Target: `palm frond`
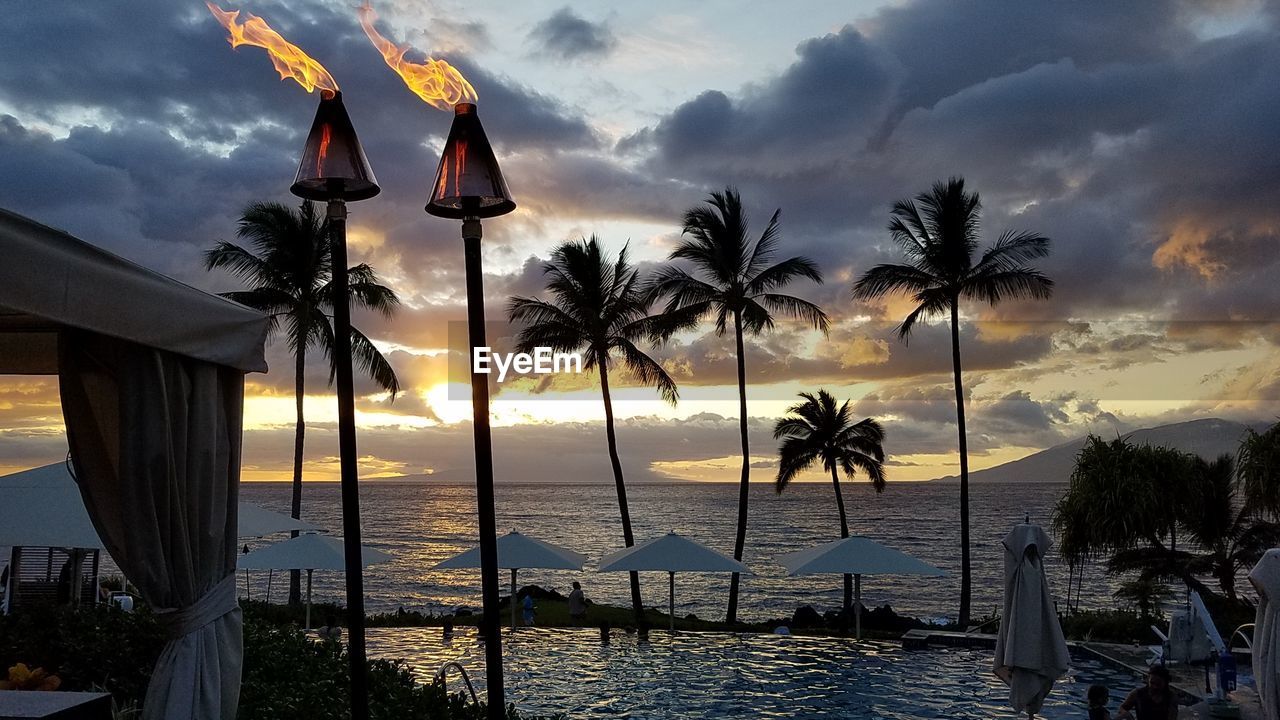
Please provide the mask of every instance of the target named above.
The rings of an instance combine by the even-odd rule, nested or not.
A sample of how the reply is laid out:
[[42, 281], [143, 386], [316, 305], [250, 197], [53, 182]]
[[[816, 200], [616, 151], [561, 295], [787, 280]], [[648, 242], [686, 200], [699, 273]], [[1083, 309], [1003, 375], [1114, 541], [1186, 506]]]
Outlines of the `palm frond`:
[[678, 403], [679, 395], [676, 383], [662, 366], [628, 340], [620, 337], [614, 337], [612, 346], [620, 351], [626, 368], [642, 385], [655, 386], [663, 400], [674, 406]]
[[926, 290], [944, 285], [946, 281], [922, 269], [910, 264], [881, 264], [871, 268], [855, 283], [852, 293], [854, 298], [860, 300], [873, 300], [891, 294], [916, 294]]
[[399, 382], [394, 370], [383, 354], [377, 348], [364, 334], [352, 326], [350, 330], [350, 337], [352, 356], [352, 361], [356, 368], [376, 382], [380, 387], [390, 392], [393, 402], [400, 389]]
[[780, 262], [762, 271], [750, 279], [747, 284], [747, 293], [756, 294], [773, 291], [786, 285], [798, 278], [806, 278], [820, 284], [824, 281], [821, 271], [813, 261], [806, 257], [798, 256]]
[[776, 312], [785, 313], [805, 322], [813, 328], [821, 331], [826, 335], [829, 331], [829, 318], [819, 306], [806, 300], [783, 294], [765, 293], [756, 297], [767, 309]]

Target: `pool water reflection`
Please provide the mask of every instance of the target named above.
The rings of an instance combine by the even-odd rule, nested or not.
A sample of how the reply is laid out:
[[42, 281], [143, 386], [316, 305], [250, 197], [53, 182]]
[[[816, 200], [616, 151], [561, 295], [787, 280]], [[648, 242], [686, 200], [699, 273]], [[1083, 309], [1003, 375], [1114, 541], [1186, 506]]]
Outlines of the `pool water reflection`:
[[[504, 636], [508, 698], [524, 710], [539, 713], [565, 712], [572, 718], [690, 719], [695, 718], [916, 718], [983, 719], [1015, 716], [1007, 704], [1007, 688], [990, 672], [992, 651], [949, 647], [910, 652], [891, 642], [853, 642], [845, 639], [720, 633], [654, 633], [648, 642], [615, 630], [610, 644], [602, 644], [596, 630], [522, 629]], [[473, 629], [457, 629], [451, 642], [442, 640], [440, 628], [370, 629], [368, 639], [370, 657], [407, 659], [425, 683], [444, 662], [457, 660], [466, 667], [479, 689], [483, 687], [483, 651]], [[1049, 720], [1083, 717], [1088, 685], [1098, 682], [1112, 688], [1113, 706], [1140, 681], [1130, 672], [1111, 668], [1090, 657], [1075, 654], [1071, 673], [1057, 684], [1040, 716]], [[450, 689], [463, 689], [455, 680]]]

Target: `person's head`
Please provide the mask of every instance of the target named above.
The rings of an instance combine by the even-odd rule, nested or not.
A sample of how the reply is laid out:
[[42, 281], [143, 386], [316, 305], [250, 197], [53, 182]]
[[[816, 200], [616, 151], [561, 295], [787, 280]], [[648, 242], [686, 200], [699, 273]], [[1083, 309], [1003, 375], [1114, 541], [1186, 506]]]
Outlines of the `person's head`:
[[1154, 665], [1150, 667], [1147, 678], [1148, 687], [1155, 690], [1162, 691], [1167, 689], [1170, 682], [1170, 674], [1167, 668], [1163, 665]]
[[573, 589], [577, 590], [582, 588], [581, 587], [580, 582], [576, 581], [573, 581], [572, 584]]
[[1105, 706], [1109, 699], [1109, 691], [1107, 687], [1103, 685], [1096, 684], [1089, 687], [1087, 694], [1088, 703], [1092, 706]]

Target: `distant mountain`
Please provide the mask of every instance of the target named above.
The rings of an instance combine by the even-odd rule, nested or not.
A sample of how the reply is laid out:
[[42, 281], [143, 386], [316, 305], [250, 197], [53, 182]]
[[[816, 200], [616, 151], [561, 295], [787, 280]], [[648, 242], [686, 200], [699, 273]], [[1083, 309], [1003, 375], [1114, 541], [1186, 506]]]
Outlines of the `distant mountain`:
[[[1235, 454], [1242, 436], [1249, 426], [1241, 423], [1214, 418], [1209, 418], [1136, 430], [1123, 436], [1135, 443], [1171, 447], [1212, 459], [1222, 453]], [[1075, 459], [1087, 438], [1082, 437], [992, 468], [970, 472], [970, 482], [995, 483], [1011, 482], [1068, 483], [1074, 467]], [[959, 480], [957, 475], [935, 479], [940, 482]], [[1114, 439], [1114, 434], [1096, 433], [1105, 440]]]

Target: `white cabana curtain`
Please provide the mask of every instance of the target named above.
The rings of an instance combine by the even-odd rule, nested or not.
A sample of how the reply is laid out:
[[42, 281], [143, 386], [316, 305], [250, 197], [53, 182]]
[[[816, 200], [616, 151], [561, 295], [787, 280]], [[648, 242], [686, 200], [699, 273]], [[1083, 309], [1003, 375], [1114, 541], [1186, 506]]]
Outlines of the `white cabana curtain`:
[[1280, 549], [1269, 549], [1249, 573], [1249, 579], [1259, 596], [1256, 612], [1252, 646], [1252, 662], [1254, 682], [1266, 720], [1280, 720], [1280, 636]]
[[59, 338], [59, 366], [61, 397], [71, 453], [84, 503], [109, 553], [151, 606], [156, 609], [170, 636], [151, 677], [143, 707], [144, 720], [234, 719], [237, 712], [243, 651], [241, 614], [235, 596], [237, 505], [240, 460], [243, 371], [88, 332], [64, 331]]

